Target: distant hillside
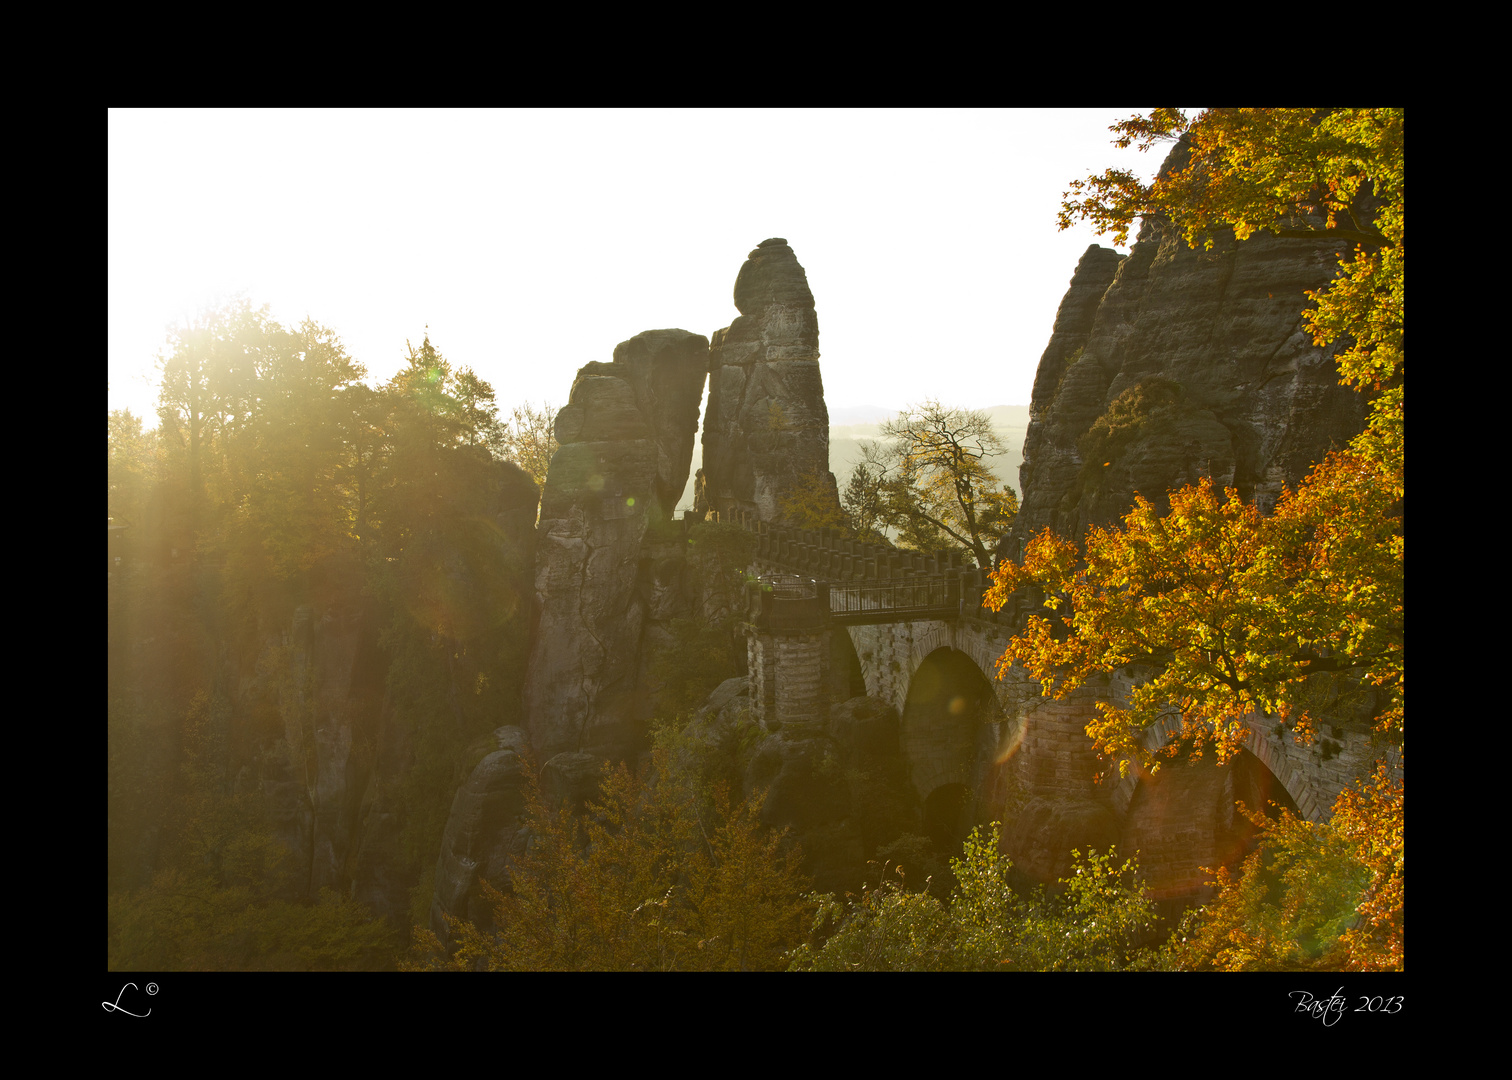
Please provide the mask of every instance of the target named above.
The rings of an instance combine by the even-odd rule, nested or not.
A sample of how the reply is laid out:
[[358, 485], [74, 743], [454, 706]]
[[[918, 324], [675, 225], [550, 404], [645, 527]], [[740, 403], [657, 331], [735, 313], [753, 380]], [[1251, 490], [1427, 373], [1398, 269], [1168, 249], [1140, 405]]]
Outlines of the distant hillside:
[[[882, 406], [841, 406], [830, 410], [831, 417], [829, 462], [831, 470], [842, 488], [854, 467], [862, 458], [861, 441], [879, 439], [881, 421], [895, 413]], [[1019, 470], [1029, 418], [1029, 407], [1025, 405], [1001, 405], [985, 409], [1008, 451], [992, 460], [999, 477], [1011, 485], [1020, 495]], [[693, 477], [701, 466], [701, 442], [695, 446], [690, 478], [677, 509], [681, 511], [691, 509], [693, 504]]]

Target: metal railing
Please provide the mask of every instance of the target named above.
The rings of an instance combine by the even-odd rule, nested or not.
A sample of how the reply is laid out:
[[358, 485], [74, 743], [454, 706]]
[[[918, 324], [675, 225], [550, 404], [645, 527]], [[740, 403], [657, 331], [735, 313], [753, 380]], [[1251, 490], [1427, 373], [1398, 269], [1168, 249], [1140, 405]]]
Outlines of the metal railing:
[[770, 626], [816, 625], [826, 622], [861, 624], [924, 618], [953, 618], [960, 612], [961, 588], [958, 575], [920, 576], [881, 582], [843, 582], [825, 581], [793, 575], [768, 574], [761, 577], [751, 590], [750, 616], [754, 622]]
[[959, 579], [950, 575], [906, 578], [881, 582], [828, 582], [830, 617], [847, 622], [879, 621], [892, 618], [915, 617], [923, 614], [954, 615], [959, 605]]
[[818, 583], [815, 579], [789, 574], [763, 574], [759, 579], [762, 589], [781, 599], [809, 599], [818, 596]]

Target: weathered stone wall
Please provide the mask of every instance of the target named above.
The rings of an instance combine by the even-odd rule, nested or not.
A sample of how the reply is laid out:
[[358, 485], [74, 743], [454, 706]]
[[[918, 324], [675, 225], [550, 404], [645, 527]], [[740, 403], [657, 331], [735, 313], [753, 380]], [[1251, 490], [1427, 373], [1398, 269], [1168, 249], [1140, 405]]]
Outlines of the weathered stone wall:
[[[1068, 872], [1071, 850], [1106, 849], [1115, 842], [1124, 854], [1148, 850], [1149, 870], [1165, 897], [1191, 896], [1203, 879], [1197, 868], [1227, 862], [1251, 834], [1233, 807], [1237, 789], [1233, 766], [1168, 764], [1154, 779], [1136, 768], [1121, 780], [1115, 771], [1099, 784], [1093, 778], [1110, 767], [1097, 759], [1084, 729], [1099, 700], [1125, 704], [1134, 685], [1148, 673], [1131, 668], [1092, 682], [1059, 701], [1045, 697], [1020, 667], [992, 678], [1010, 636], [1007, 626], [965, 617], [960, 620], [905, 622], [849, 628], [871, 698], [889, 703], [902, 717], [899, 738], [910, 780], [922, 801], [936, 788], [969, 773], [977, 821], [1002, 821], [1003, 846], [1020, 870], [1036, 881], [1053, 881]], [[1260, 721], [1251, 724], [1247, 750], [1270, 773], [1300, 814], [1314, 821], [1327, 820], [1339, 791], [1371, 769], [1379, 752], [1364, 718], [1329, 727], [1317, 743], [1304, 747]], [[925, 660], [943, 648], [965, 655], [990, 680], [999, 712], [977, 714], [975, 745], [969, 748], [945, 716], [938, 730], [910, 730], [906, 714], [910, 690]], [[1168, 728], [1152, 730], [1147, 737], [1151, 748], [1163, 747], [1175, 733]], [[1246, 803], [1262, 809], [1267, 799], [1251, 791]]]
[[760, 689], [751, 702], [756, 717], [768, 731], [811, 731], [822, 725], [830, 704], [825, 681], [830, 655], [830, 629], [809, 630], [774, 630], [747, 633], [748, 672], [753, 686]]
[[[991, 681], [996, 661], [1006, 647], [1009, 637], [1002, 627], [976, 620], [944, 621], [938, 619], [873, 625], [854, 626], [847, 628], [863, 668], [868, 695], [886, 701], [901, 712], [906, 703], [912, 677], [927, 656], [939, 648], [948, 647], [966, 654]], [[1022, 686], [996, 682], [994, 688], [1004, 709], [1013, 709], [1023, 691]]]

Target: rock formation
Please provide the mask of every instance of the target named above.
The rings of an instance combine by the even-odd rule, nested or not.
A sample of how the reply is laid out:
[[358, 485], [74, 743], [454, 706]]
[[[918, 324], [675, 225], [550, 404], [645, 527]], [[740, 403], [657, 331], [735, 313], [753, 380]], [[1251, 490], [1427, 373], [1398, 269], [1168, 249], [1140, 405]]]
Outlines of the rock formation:
[[[408, 925], [412, 878], [405, 872], [401, 844], [403, 800], [395, 794], [414, 758], [406, 724], [397, 722], [384, 688], [388, 661], [379, 640], [380, 621], [369, 599], [350, 595], [341, 607], [338, 592], [332, 606], [321, 609], [306, 605], [295, 609], [291, 623], [261, 643], [260, 651], [240, 662], [232, 704], [239, 724], [273, 742], [268, 724], [277, 722], [278, 743], [241, 768], [237, 789], [259, 788], [266, 797], [272, 828], [300, 870], [286, 891], [289, 899], [311, 899], [327, 888], [350, 894], [399, 928]], [[528, 582], [513, 569], [532, 560], [537, 489], [527, 474], [510, 462], [493, 462], [484, 475], [495, 544], [487, 571], [500, 574], [511, 592], [528, 590]], [[460, 590], [475, 587], [468, 560], [453, 550], [445, 552], [446, 573]]]
[[[1168, 491], [1208, 476], [1269, 511], [1285, 486], [1295, 487], [1314, 464], [1362, 430], [1365, 410], [1361, 395], [1340, 386], [1331, 352], [1315, 346], [1301, 324], [1306, 291], [1327, 285], [1338, 263], [1339, 242], [1258, 234], [1244, 241], [1218, 236], [1212, 251], [1191, 250], [1174, 228], [1147, 218], [1128, 257], [1092, 245], [1077, 266], [1037, 372], [1021, 472], [1022, 510], [998, 555], [1016, 557], [1027, 537], [1045, 528], [1078, 540], [1090, 526], [1109, 524], [1131, 509], [1136, 492], [1160, 503]], [[1165, 773], [1158, 798], [1139, 795], [1131, 807], [1108, 784], [1097, 788], [1088, 779], [1098, 766], [1083, 731], [1098, 702], [1126, 694], [1138, 672], [1131, 670], [1057, 703], [1027, 696], [1017, 717], [1024, 741], [1011, 769], [1021, 802], [1003, 828], [1003, 849], [1033, 878], [1052, 881], [1067, 870], [1067, 851], [1117, 843], [1128, 853], [1162, 835], [1156, 893], [1164, 897], [1190, 896], [1196, 867], [1230, 860], [1243, 840], [1232, 819], [1232, 798], [1213, 793], [1234, 790], [1236, 781], [1210, 768], [1174, 768]]]
[[1360, 395], [1340, 386], [1331, 353], [1314, 345], [1301, 324], [1306, 291], [1327, 284], [1337, 263], [1339, 243], [1258, 234], [1245, 241], [1218, 242], [1210, 253], [1190, 249], [1175, 230], [1147, 220], [1127, 258], [1093, 245], [1079, 263], [1037, 371], [1021, 473], [1022, 509], [1012, 537], [1017, 541], [1049, 525], [1059, 535], [1079, 537], [1089, 525], [1109, 523], [1131, 508], [1136, 491], [1153, 499], [1205, 475], [1270, 509], [1284, 486], [1296, 484], [1331, 448], [1341, 446], [1363, 426], [1364, 406]]
[[838, 505], [834, 479], [828, 468], [829, 422], [820, 374], [817, 317], [804, 270], [784, 238], [763, 240], [742, 265], [734, 287], [734, 304], [741, 315], [728, 327], [714, 332], [709, 359], [709, 400], [703, 435], [703, 463], [696, 489], [695, 512], [701, 517], [706, 511], [753, 513], [765, 521], [780, 521], [779, 501], [800, 479], [815, 473], [826, 479], [830, 495]]
[[[653, 692], [649, 660], [673, 644], [672, 621], [693, 616], [712, 626], [721, 622], [742, 602], [712, 545], [690, 544], [685, 522], [672, 522], [669, 515], [687, 480], [705, 374], [712, 371], [696, 517], [733, 510], [777, 521], [781, 496], [817, 472], [838, 504], [828, 465], [828, 418], [818, 366], [817, 323], [805, 273], [785, 241], [774, 238], [753, 250], [737, 277], [734, 300], [741, 317], [715, 335], [715, 344], [684, 330], [651, 330], [617, 346], [612, 363], [589, 363], [580, 370], [554, 428], [559, 447], [549, 467], [537, 528], [536, 589], [538, 617], [524, 693], [527, 730], [500, 728], [498, 749], [485, 757], [456, 796], [438, 860], [430, 926], [444, 936], [446, 914], [487, 922], [476, 884], [480, 876], [502, 881], [522, 839], [521, 761], [526, 745], [543, 767], [543, 784], [565, 798], [595, 779], [602, 761], [631, 759], [643, 751]], [[835, 818], [849, 820], [849, 799], [830, 791], [825, 811], [813, 820], [810, 775], [834, 742], [812, 739], [762, 753], [763, 787], [774, 789], [765, 816], [775, 824], [806, 826], [811, 837], [838, 827]], [[846, 880], [866, 855], [852, 838], [823, 845], [838, 862], [834, 881]], [[720, 713], [727, 723], [745, 708], [739, 701]]]
[[[762, 823], [787, 833], [803, 852], [805, 869], [819, 891], [852, 892], [866, 877], [869, 861], [880, 847], [898, 839], [899, 833], [920, 831], [921, 811], [908, 783], [906, 760], [899, 747], [898, 712], [884, 702], [860, 694], [828, 708], [822, 722], [800, 731], [786, 729], [758, 735], [748, 678], [740, 676], [719, 686], [684, 732], [691, 745], [702, 744], [706, 749], [743, 745], [741, 791], [747, 797], [760, 797]], [[698, 768], [691, 760], [677, 762], [677, 767]]]
[[525, 692], [526, 712], [535, 752], [544, 761], [561, 752], [601, 752], [613, 758], [633, 753], [648, 709], [640, 674], [642, 634], [650, 606], [660, 592], [658, 571], [678, 572], [646, 557], [647, 530], [669, 523], [671, 510], [686, 481], [707, 359], [708, 339], [682, 330], [651, 330], [617, 346], [612, 363], [589, 363], [580, 370], [554, 428], [559, 447], [549, 467], [538, 526], [536, 586], [539, 618]]
[[[641, 752], [654, 693], [648, 660], [674, 644], [673, 621], [732, 608], [710, 585], [721, 572], [669, 513], [686, 480], [704, 371], [711, 375], [696, 511], [780, 522], [782, 497], [815, 472], [827, 478], [828, 421], [819, 369], [813, 297], [790, 246], [774, 238], [752, 250], [735, 283], [738, 318], [709, 343], [683, 330], [650, 331], [617, 346], [613, 362], [584, 365], [555, 424], [560, 449], [551, 463], [538, 524], [535, 587], [539, 613], [524, 694], [527, 729], [506, 728], [456, 796], [437, 867], [431, 927], [443, 935], [445, 913], [487, 922], [476, 880], [503, 880], [523, 841], [522, 761], [533, 753], [551, 799], [582, 801], [605, 759], [630, 760]], [[1097, 764], [1083, 730], [1098, 701], [1125, 695], [1140, 675], [1131, 669], [1060, 702], [1045, 700], [1020, 671], [994, 683], [987, 676], [1012, 624], [1008, 612], [976, 640], [942, 622], [852, 629], [863, 655], [843, 628], [813, 653], [802, 672], [824, 685], [804, 723], [774, 725], [750, 689], [760, 665], [719, 687], [684, 735], [710, 746], [741, 747], [740, 777], [745, 794], [765, 793], [763, 820], [792, 830], [821, 889], [853, 890], [878, 850], [932, 843], [939, 858], [981, 814], [1003, 817], [1003, 847], [1029, 880], [1051, 881], [1066, 873], [1070, 849], [1141, 848], [1157, 895], [1175, 902], [1192, 893], [1195, 867], [1229, 860], [1248, 838], [1231, 805], [1236, 791], [1261, 800], [1264, 769], [1252, 762], [1226, 771], [1168, 769], [1159, 784], [1095, 786]], [[1326, 452], [1359, 431], [1364, 415], [1358, 396], [1337, 386], [1333, 362], [1301, 329], [1302, 290], [1326, 284], [1337, 256], [1333, 245], [1261, 236], [1199, 254], [1152, 221], [1128, 257], [1093, 246], [1078, 265], [1037, 374], [1021, 481], [1025, 507], [1005, 546], [1046, 526], [1073, 537], [1126, 511], [1138, 491], [1154, 497], [1206, 475], [1268, 505]]]
[[708, 339], [683, 330], [649, 330], [617, 346], [611, 363], [591, 362], [580, 369], [554, 427], [559, 446], [549, 466], [536, 533], [535, 588], [538, 615], [524, 689], [525, 727], [503, 726], [494, 733], [498, 748], [483, 757], [454, 798], [437, 860], [430, 926], [445, 938], [445, 914], [487, 925], [492, 918], [476, 885], [480, 877], [501, 884], [523, 843], [525, 759], [542, 764], [542, 788], [549, 798], [580, 799], [596, 783], [603, 760], [632, 758], [643, 749], [650, 697], [644, 670], [652, 624], [685, 614], [690, 605], [684, 585], [685, 539], [671, 521], [671, 509], [687, 482], [707, 361]]

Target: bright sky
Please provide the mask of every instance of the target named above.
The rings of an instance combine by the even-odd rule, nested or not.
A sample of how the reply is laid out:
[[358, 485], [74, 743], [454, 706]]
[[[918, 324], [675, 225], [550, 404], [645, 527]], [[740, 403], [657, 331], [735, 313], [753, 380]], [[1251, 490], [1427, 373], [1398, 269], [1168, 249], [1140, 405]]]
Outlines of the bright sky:
[[169, 325], [239, 291], [289, 326], [308, 316], [336, 331], [375, 383], [389, 378], [426, 334], [455, 367], [469, 366], [493, 385], [503, 412], [523, 401], [563, 404], [578, 366], [611, 359], [615, 344], [646, 329], [678, 327], [707, 335], [735, 319], [732, 285], [746, 254], [766, 237], [785, 237], [805, 268], [816, 299], [825, 395], [831, 409], [872, 404], [892, 410], [928, 397], [969, 408], [1028, 403], [1036, 363], [1077, 260], [1095, 236], [1085, 227], [1059, 234], [1055, 214], [1068, 181], [1116, 164], [1153, 175], [1161, 154], [1114, 150], [1107, 127], [1142, 110], [281, 111], [113, 111], [109, 112], [108, 408], [129, 408], [153, 425], [157, 358]]

